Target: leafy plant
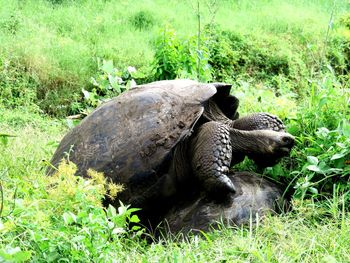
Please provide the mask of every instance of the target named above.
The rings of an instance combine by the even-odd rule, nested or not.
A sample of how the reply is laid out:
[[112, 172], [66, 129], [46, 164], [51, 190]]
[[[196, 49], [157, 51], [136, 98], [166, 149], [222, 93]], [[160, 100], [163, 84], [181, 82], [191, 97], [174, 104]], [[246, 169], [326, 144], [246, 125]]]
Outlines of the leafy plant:
[[21, 63], [16, 59], [4, 59], [0, 58], [0, 103], [6, 106], [11, 107], [18, 107], [22, 106], [35, 108], [34, 106], [37, 101], [37, 94], [38, 84], [33, 77], [29, 74], [25, 74], [25, 68], [18, 65]]
[[136, 29], [141, 30], [145, 30], [150, 28], [155, 24], [155, 20], [152, 13], [149, 11], [145, 10], [141, 10], [131, 16], [129, 20], [130, 22]]
[[[15, 200], [15, 206], [12, 212], [4, 214], [0, 217], [1, 241], [5, 248], [0, 250], [0, 260], [24, 261], [28, 260], [46, 262], [65, 260], [72, 261], [87, 261], [106, 260], [116, 247], [120, 246], [123, 239], [136, 239], [143, 231], [140, 226], [136, 225], [139, 221], [138, 217], [134, 214], [138, 209], [134, 209], [121, 203], [117, 211], [112, 205], [106, 209], [101, 206], [101, 200], [106, 193], [113, 199], [122, 188], [120, 186], [108, 183], [101, 173], [89, 171], [89, 180], [75, 175], [76, 167], [73, 163], [62, 162], [54, 175], [43, 180], [36, 179], [30, 182], [19, 182], [19, 188], [27, 191], [19, 193]], [[11, 179], [8, 179], [7, 186], [11, 186]], [[9, 201], [5, 200], [5, 207]], [[129, 227], [130, 222], [135, 225]]]
[[[302, 53], [302, 50], [294, 50], [294, 47], [289, 45], [280, 46], [280, 39], [274, 38], [270, 36], [266, 36], [254, 34], [243, 34], [237, 30], [224, 30], [215, 25], [206, 25], [205, 32], [208, 40], [206, 43], [208, 49], [209, 59], [209, 64], [211, 65], [214, 79], [221, 81], [228, 81], [226, 80], [236, 81], [241, 79], [250, 80], [256, 83], [263, 83], [266, 85], [272, 86], [278, 91], [283, 85], [276, 80], [283, 79], [291, 83], [290, 88], [295, 92], [300, 92], [305, 83], [303, 82], [302, 77], [306, 77], [310, 73], [307, 69], [306, 63], [307, 59], [303, 59], [298, 53]], [[304, 55], [308, 57], [309, 53]]]
[[[316, 136], [311, 146], [305, 148], [305, 154], [307, 154], [307, 161], [300, 171], [301, 178], [296, 183], [295, 188], [297, 189], [296, 196], [300, 197], [304, 197], [307, 192], [314, 194], [320, 194], [324, 195], [332, 192], [334, 183], [341, 188], [338, 189], [343, 192], [349, 190], [350, 182], [350, 168], [349, 164], [350, 156], [350, 124], [347, 120], [342, 120], [339, 125], [338, 129], [331, 131], [324, 127], [317, 130]], [[345, 201], [350, 201], [350, 199]]]
[[[350, 97], [349, 90], [343, 88], [339, 81], [338, 83], [331, 72], [320, 80], [311, 82], [310, 85], [309, 97], [305, 100], [304, 106], [300, 106], [297, 114], [290, 122], [288, 126], [290, 132], [297, 136], [297, 144], [292, 156], [293, 161], [286, 164], [290, 172], [285, 170], [281, 173], [289, 180], [289, 185], [295, 188], [295, 197], [302, 198], [310, 196], [321, 198], [328, 197], [333, 194], [334, 185], [336, 185], [340, 193], [344, 193], [350, 190], [350, 168], [349, 164], [350, 154], [350, 124], [348, 118], [350, 114]], [[350, 198], [346, 198], [345, 202], [350, 202]]]
[[7, 146], [8, 142], [8, 139], [11, 137], [15, 137], [15, 135], [6, 134], [2, 133], [0, 133], [0, 143], [5, 146]]
[[327, 57], [330, 63], [330, 64], [339, 75], [344, 75], [345, 81], [349, 81], [350, 63], [350, 14], [347, 13], [340, 18], [338, 28], [330, 42], [328, 46], [327, 53]]
[[5, 262], [27, 262], [29, 259], [30, 261], [32, 251], [21, 251], [21, 248], [19, 247], [14, 247], [8, 246], [4, 249], [0, 249], [0, 259]]
[[[193, 36], [183, 40], [178, 38], [175, 31], [167, 26], [155, 41], [155, 56], [153, 64], [154, 70], [154, 78], [157, 80], [181, 78], [187, 78], [196, 79], [199, 72], [200, 81], [211, 81], [211, 68], [208, 63], [208, 51], [205, 45], [201, 45], [201, 50], [197, 50], [197, 36]], [[202, 62], [199, 65], [198, 63], [198, 59]]]
[[134, 86], [136, 86], [136, 83], [133, 78], [136, 74], [136, 68], [129, 66], [125, 71], [120, 71], [114, 67], [113, 62], [114, 61], [98, 59], [98, 73], [97, 77], [91, 77], [90, 82], [92, 86], [89, 91], [83, 88], [82, 90], [84, 97], [84, 101], [86, 102], [87, 106], [95, 108], [99, 105], [104, 101], [108, 100], [112, 97], [116, 96]]
[[15, 35], [21, 27], [22, 26], [22, 22], [20, 16], [17, 14], [12, 14], [6, 19], [0, 20], [0, 29], [4, 32], [10, 34]]

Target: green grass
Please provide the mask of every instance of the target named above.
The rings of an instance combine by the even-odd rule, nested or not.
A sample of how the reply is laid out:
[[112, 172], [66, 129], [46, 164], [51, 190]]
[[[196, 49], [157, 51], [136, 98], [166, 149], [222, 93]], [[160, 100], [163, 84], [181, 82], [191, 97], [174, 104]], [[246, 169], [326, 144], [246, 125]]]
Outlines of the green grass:
[[[251, 262], [346, 262], [350, 260], [350, 225], [348, 207], [348, 187], [346, 183], [349, 171], [347, 167], [343, 167], [343, 175], [340, 175], [338, 185], [346, 188], [336, 188], [332, 191], [315, 194], [309, 189], [320, 185], [312, 185], [319, 174], [305, 168], [307, 164], [306, 157], [311, 154], [326, 162], [331, 156], [336, 141], [346, 144], [337, 137], [325, 142], [316, 136], [317, 129], [323, 127], [334, 128], [333, 119], [338, 118], [335, 126], [350, 113], [349, 101], [350, 95], [349, 90], [329, 87], [323, 90], [321, 86], [315, 85], [314, 96], [294, 109], [296, 101], [286, 93], [277, 98], [271, 91], [252, 87], [236, 92], [242, 101], [242, 111], [247, 112], [267, 110], [279, 115], [284, 119], [290, 129], [299, 124], [302, 131], [297, 131], [297, 145], [292, 155], [293, 165], [281, 166], [265, 171], [266, 175], [273, 177], [279, 175], [291, 181], [296, 174], [298, 179], [292, 182], [297, 191], [304, 191], [304, 200], [296, 195], [292, 201], [293, 205], [292, 211], [286, 214], [268, 217], [256, 224], [240, 228], [223, 226], [219, 229], [199, 236], [192, 236], [185, 238], [181, 236], [167, 235], [149, 244], [135, 233], [121, 233], [120, 229], [110, 237], [110, 230], [107, 217], [112, 220], [113, 216], [104, 213], [98, 200], [100, 187], [72, 179], [68, 167], [62, 178], [54, 183], [45, 176], [46, 164], [60, 139], [68, 129], [68, 122], [47, 117], [26, 109], [12, 110], [1, 108], [0, 115], [0, 133], [16, 136], [8, 138], [7, 145], [0, 143], [1, 156], [0, 163], [1, 184], [4, 190], [4, 208], [0, 222], [0, 257], [18, 261], [29, 259], [34, 262], [43, 262], [63, 260], [85, 262], [89, 261], [118, 262]], [[312, 184], [304, 188], [297, 184], [306, 180]], [[322, 99], [328, 98], [323, 110], [318, 106]], [[257, 99], [255, 95], [257, 90], [266, 103]], [[336, 81], [330, 77], [327, 85], [335, 85]], [[239, 169], [251, 169], [246, 162]], [[350, 146], [350, 133], [345, 138]], [[345, 92], [340, 97], [339, 92]], [[332, 147], [328, 151], [325, 147]]]
[[[143, 1], [137, 4], [127, 1], [66, 1], [62, 4], [51, 5], [50, 1], [1, 1], [1, 22], [12, 29], [13, 35], [1, 30], [1, 52], [6, 59], [18, 58], [36, 75], [42, 80], [59, 77], [82, 84], [96, 71], [95, 57], [100, 57], [114, 60], [118, 66], [132, 65], [138, 68], [147, 67], [152, 58], [153, 52], [151, 43], [159, 30], [165, 24], [169, 24], [180, 34], [185, 36], [195, 34], [197, 30], [195, 10], [190, 1]], [[284, 1], [281, 5], [280, 1], [225, 1], [219, 5], [215, 18], [218, 23], [227, 29], [245, 32], [278, 33], [291, 35], [295, 38], [305, 35], [309, 41], [316, 41], [324, 37], [332, 8], [332, 1]], [[136, 13], [144, 10], [154, 17], [155, 22], [153, 27], [146, 31], [137, 30], [129, 20]], [[211, 15], [204, 1], [202, 4], [203, 24], [211, 22]], [[341, 13], [346, 6], [345, 2], [339, 0], [337, 14]]]
[[[116, 235], [116, 239], [101, 243], [96, 240], [90, 243], [99, 249], [94, 252], [85, 239], [91, 233], [98, 234], [97, 230], [93, 230], [93, 222], [89, 221], [85, 227], [79, 226], [68, 227], [64, 222], [63, 212], [73, 212], [77, 214], [84, 211], [94, 214], [99, 206], [88, 202], [90, 188], [78, 187], [78, 193], [72, 201], [61, 191], [61, 198], [67, 198], [65, 205], [50, 204], [49, 190], [44, 172], [45, 166], [42, 160], [49, 159], [54, 149], [52, 143], [60, 138], [66, 129], [65, 124], [56, 120], [41, 117], [35, 114], [3, 110], [0, 116], [0, 131], [18, 136], [9, 139], [7, 146], [1, 146], [2, 154], [0, 161], [1, 182], [5, 191], [5, 208], [2, 215], [6, 215], [12, 210], [12, 202], [17, 201], [13, 214], [0, 218], [0, 252], [6, 251], [10, 248], [20, 247], [22, 252], [29, 251], [31, 259], [36, 262], [44, 262], [62, 259], [73, 261], [136, 262], [220, 262], [224, 261], [247, 262], [346, 262], [350, 260], [350, 228], [349, 213], [343, 214], [338, 207], [341, 203], [341, 197], [328, 200], [323, 203], [294, 200], [294, 211], [285, 215], [269, 217], [257, 225], [243, 228], [229, 228], [225, 227], [200, 237], [181, 238], [181, 236], [167, 236], [151, 244], [147, 244], [136, 236], [127, 238]], [[16, 201], [13, 197], [15, 186], [17, 190]], [[77, 206], [76, 201], [82, 203]]]
[[[0, 0], [0, 181], [4, 198], [4, 205], [0, 217], [0, 261], [65, 262], [350, 262], [350, 219], [349, 214], [350, 194], [350, 122], [350, 83], [346, 74], [333, 71], [331, 61], [325, 60], [326, 50], [338, 54], [350, 41], [332, 45], [326, 42], [327, 27], [333, 10], [335, 25], [330, 31], [330, 36], [337, 33], [337, 18], [350, 9], [347, 1], [306, 0], [220, 1], [214, 18], [221, 28], [242, 37], [242, 43], [250, 48], [240, 50], [240, 56], [251, 56], [250, 64], [241, 70], [248, 71], [259, 63], [259, 57], [290, 63], [293, 76], [275, 75], [268, 79], [260, 79], [249, 72], [236, 76], [227, 76], [226, 80], [233, 83], [233, 93], [241, 100], [240, 113], [265, 111], [278, 115], [286, 123], [288, 131], [296, 136], [296, 145], [290, 157], [274, 167], [263, 170], [265, 176], [288, 183], [293, 205], [289, 213], [265, 218], [256, 225], [239, 228], [225, 226], [202, 235], [186, 237], [167, 235], [149, 244], [135, 231], [126, 231], [128, 222], [138, 220], [129, 215], [130, 209], [115, 211], [110, 207], [104, 212], [99, 199], [103, 194], [103, 186], [93, 181], [84, 181], [71, 176], [73, 167], [64, 167], [59, 177], [49, 178], [44, 174], [47, 164], [62, 137], [73, 124], [68, 120], [49, 117], [46, 113], [64, 116], [71, 111], [72, 104], [81, 102], [81, 88], [87, 88], [91, 76], [103, 82], [104, 72], [98, 71], [97, 58], [113, 60], [114, 66], [121, 70], [132, 64], [147, 79], [151, 74], [155, 40], [167, 23], [173, 28], [180, 40], [197, 33], [195, 1], [138, 1], [46, 0], [10, 1]], [[209, 23], [213, 17], [207, 5], [210, 1], [201, 1], [202, 25]], [[255, 170], [250, 162], [246, 161], [237, 167], [243, 170]], [[299, 65], [303, 65], [310, 71], [303, 76], [304, 69]], [[298, 91], [295, 86], [301, 84]]]
[[[159, 0], [138, 2], [128, 1], [88, 1], [76, 0], [50, 1], [46, 0], [12, 1], [0, 0], [0, 21], [0, 72], [10, 77], [5, 83], [10, 86], [18, 86], [34, 95], [29, 98], [40, 106], [47, 113], [62, 116], [72, 111], [71, 104], [82, 99], [81, 89], [89, 85], [89, 79], [97, 73], [97, 58], [112, 59], [117, 68], [122, 69], [130, 65], [135, 67], [149, 78], [152, 74], [151, 66], [154, 54], [153, 43], [165, 25], [170, 25], [182, 38], [197, 34], [197, 22], [195, 1], [169, 1]], [[256, 43], [275, 46], [269, 52], [278, 52], [279, 47], [283, 47], [283, 52], [301, 53], [305, 56], [304, 52], [319, 61], [322, 53], [329, 20], [334, 10], [334, 21], [348, 9], [347, 1], [337, 1], [334, 7], [332, 1], [286, 1], [271, 0], [267, 1], [241, 1], [225, 0], [208, 8], [209, 1], [200, 1], [201, 22], [203, 26], [214, 21], [224, 29], [255, 36]], [[143, 11], [152, 22], [149, 26], [140, 30], [132, 21]], [[16, 98], [16, 94], [11, 95]]]

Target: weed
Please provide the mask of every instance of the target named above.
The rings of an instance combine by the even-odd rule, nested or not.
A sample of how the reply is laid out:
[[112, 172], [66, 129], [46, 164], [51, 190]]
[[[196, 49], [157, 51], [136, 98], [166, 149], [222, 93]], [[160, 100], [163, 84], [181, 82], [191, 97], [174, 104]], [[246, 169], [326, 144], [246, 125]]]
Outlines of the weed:
[[[1, 259], [12, 259], [40, 261], [54, 261], [66, 258], [72, 260], [84, 261], [88, 259], [101, 259], [107, 257], [117, 242], [126, 237], [131, 238], [141, 234], [143, 230], [138, 226], [134, 226], [128, 231], [128, 223], [139, 223], [139, 218], [131, 213], [137, 211], [121, 204], [117, 211], [114, 207], [110, 206], [105, 210], [100, 203], [108, 188], [104, 176], [91, 171], [92, 180], [82, 178], [74, 175], [76, 169], [74, 164], [62, 162], [57, 171], [52, 177], [48, 177], [44, 180], [36, 178], [33, 185], [29, 182], [21, 181], [20, 192], [16, 198], [16, 204], [12, 212], [7, 213], [7, 208], [0, 221], [2, 227], [1, 240], [7, 243], [6, 249], [1, 251], [0, 255]], [[3, 184], [3, 187], [10, 187], [12, 179], [8, 179], [7, 183]], [[19, 246], [26, 246], [29, 250], [21, 250]], [[5, 209], [8, 205], [8, 200], [5, 199]], [[23, 192], [26, 187], [29, 192]], [[46, 213], [41, 212], [46, 209]]]
[[11, 107], [25, 106], [28, 107], [33, 106], [37, 100], [36, 99], [36, 92], [38, 87], [37, 83], [34, 78], [25, 72], [25, 68], [19, 65], [19, 61], [13, 60], [0, 59], [0, 87], [1, 85], [0, 94], [0, 103], [6, 106]]
[[105, 101], [109, 100], [112, 96], [113, 97], [117, 96], [123, 92], [136, 85], [136, 81], [132, 77], [137, 76], [137, 72], [135, 68], [131, 66], [127, 67], [127, 69], [123, 71], [120, 71], [114, 67], [113, 62], [114, 61], [98, 59], [98, 72], [96, 77], [91, 77], [90, 81], [91, 87], [89, 87], [89, 91], [83, 88], [82, 92], [84, 96], [84, 102], [78, 102], [74, 104], [75, 110], [84, 111], [88, 112], [95, 108]]
[[[165, 27], [155, 42], [155, 58], [153, 63], [154, 69], [154, 79], [159, 80], [181, 78], [197, 79], [198, 72], [201, 79], [201, 81], [211, 81], [211, 69], [208, 63], [208, 51], [203, 45], [201, 50], [197, 50], [197, 40], [196, 36], [190, 37], [186, 40], [178, 38], [175, 31], [169, 27]], [[201, 61], [199, 70], [197, 60], [199, 56]]]
[[18, 15], [14, 14], [12, 14], [6, 19], [0, 20], [0, 29], [6, 33], [10, 34], [15, 35], [21, 27], [22, 25], [21, 19]]
[[151, 28], [155, 24], [155, 20], [151, 12], [143, 10], [136, 13], [131, 17], [129, 19], [130, 22], [136, 29], [141, 30], [146, 30]]

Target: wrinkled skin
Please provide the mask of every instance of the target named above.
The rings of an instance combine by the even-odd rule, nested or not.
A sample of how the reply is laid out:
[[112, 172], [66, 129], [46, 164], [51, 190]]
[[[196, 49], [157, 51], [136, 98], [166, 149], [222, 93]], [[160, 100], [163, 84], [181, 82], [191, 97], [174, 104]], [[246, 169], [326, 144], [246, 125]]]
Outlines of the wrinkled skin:
[[279, 186], [253, 173], [245, 172], [230, 172], [229, 177], [236, 187], [236, 192], [228, 194], [224, 199], [219, 201], [211, 198], [204, 193], [199, 191], [189, 199], [180, 201], [166, 214], [163, 224], [156, 230], [174, 233], [182, 232], [187, 233], [190, 231], [195, 232], [208, 230], [213, 227], [218, 223], [221, 223], [239, 226], [260, 220], [268, 213], [273, 213], [281, 211], [284, 207], [286, 201], [282, 197], [282, 191]]
[[[277, 162], [281, 157], [288, 155], [294, 143], [294, 138], [284, 131], [283, 123], [276, 117], [265, 113], [258, 113], [239, 119], [237, 114], [238, 100], [229, 94], [231, 86], [227, 84], [203, 84], [187, 80], [173, 80], [156, 82], [141, 86], [124, 93], [96, 109], [64, 137], [50, 162], [55, 166], [69, 154], [69, 160], [75, 163], [78, 168], [77, 174], [84, 176], [89, 168], [104, 173], [111, 181], [124, 185], [125, 190], [118, 196], [123, 202], [142, 209], [142, 218], [153, 225], [157, 223], [181, 195], [186, 195], [197, 186], [213, 198], [220, 199], [230, 193], [237, 191], [233, 181], [228, 178], [229, 167], [241, 161], [247, 156], [264, 165]], [[50, 169], [47, 173], [52, 174], [54, 170]], [[113, 201], [105, 199], [107, 204]]]

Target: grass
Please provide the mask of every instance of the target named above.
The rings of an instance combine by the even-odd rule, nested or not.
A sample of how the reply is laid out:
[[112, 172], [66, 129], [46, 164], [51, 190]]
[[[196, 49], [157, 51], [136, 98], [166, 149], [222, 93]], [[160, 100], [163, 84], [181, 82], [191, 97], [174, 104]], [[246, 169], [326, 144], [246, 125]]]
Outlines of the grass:
[[[110, 257], [104, 262], [133, 262], [137, 261], [146, 262], [218, 262], [227, 261], [248, 262], [345, 262], [350, 260], [350, 226], [349, 217], [339, 212], [333, 215], [327, 210], [315, 203], [306, 202], [302, 203], [295, 203], [294, 212], [290, 214], [272, 217], [268, 217], [264, 222], [254, 227], [232, 229], [226, 227], [208, 234], [201, 238], [195, 237], [184, 239], [180, 237], [167, 237], [148, 245], [141, 240], [135, 239], [114, 241], [110, 248], [106, 244], [100, 248], [101, 255], [95, 254], [85, 255], [85, 257], [75, 259], [97, 261], [105, 256]], [[57, 121], [44, 119], [41, 123], [53, 127], [43, 131], [41, 127], [28, 125], [24, 127], [20, 124], [12, 130], [3, 125], [0, 129], [15, 134], [16, 138], [10, 140], [8, 146], [5, 150], [5, 157], [0, 160], [0, 171], [8, 171], [7, 176], [2, 179], [4, 187], [10, 185], [11, 180], [17, 187], [17, 206], [16, 219], [10, 216], [1, 218], [1, 226], [0, 243], [4, 250], [9, 247], [21, 247], [22, 251], [31, 251], [31, 256], [37, 263], [61, 258], [70, 261], [74, 260], [74, 247], [80, 246], [82, 250], [87, 249], [82, 241], [73, 237], [83, 236], [81, 227], [75, 227], [69, 232], [61, 226], [55, 230], [55, 218], [46, 218], [45, 214], [59, 213], [49, 203], [33, 210], [34, 203], [47, 201], [45, 188], [41, 188], [45, 183], [42, 160], [50, 157], [53, 148], [48, 146], [49, 141], [57, 138], [57, 132], [64, 130], [63, 124], [57, 125]], [[36, 248], [35, 244], [40, 242], [31, 240], [31, 232], [50, 239], [51, 248]], [[5, 188], [6, 204], [4, 214], [8, 214], [9, 205], [13, 202], [12, 198], [13, 190]], [[21, 210], [20, 200], [26, 201], [32, 200], [26, 210]], [[63, 251], [61, 242], [71, 245], [69, 249]], [[16, 226], [10, 225], [13, 219]], [[11, 118], [6, 118], [8, 122], [12, 122]], [[50, 258], [54, 253], [60, 254]], [[63, 222], [63, 215], [59, 220]], [[57, 232], [60, 228], [61, 235]], [[67, 235], [66, 239], [62, 234]], [[68, 235], [72, 237], [70, 241]]]
[[[109, 238], [109, 226], [106, 215], [96, 198], [99, 188], [70, 178], [70, 172], [54, 183], [65, 183], [62, 187], [53, 187], [52, 182], [45, 175], [46, 164], [45, 160], [49, 160], [60, 139], [67, 130], [69, 125], [66, 121], [44, 116], [26, 109], [10, 110], [1, 107], [0, 120], [0, 133], [17, 136], [8, 138], [7, 145], [0, 144], [2, 155], [0, 162], [1, 183], [4, 190], [4, 208], [0, 222], [0, 257], [15, 261], [29, 260], [36, 262], [47, 262], [63, 260], [84, 262], [88, 261], [119, 262], [221, 262], [225, 261], [246, 262], [346, 262], [350, 260], [350, 223], [345, 201], [348, 197], [348, 192], [337, 189], [325, 196], [308, 194], [304, 199], [294, 198], [292, 211], [287, 214], [268, 217], [256, 224], [240, 228], [223, 226], [219, 229], [199, 236], [192, 236], [185, 238], [181, 236], [167, 235], [149, 244], [135, 233], [116, 232]], [[305, 114], [304, 125], [301, 121], [299, 110], [295, 111], [296, 122], [303, 126], [305, 133], [298, 133], [298, 144], [292, 156], [297, 165], [291, 168], [280, 166], [266, 173], [271, 176], [281, 172], [290, 179], [298, 172], [300, 181], [306, 176], [312, 181], [312, 171], [305, 170], [306, 156], [312, 148], [315, 156], [318, 142], [313, 132], [319, 127], [327, 124], [323, 111], [314, 112], [318, 104], [299, 104], [300, 111]], [[261, 89], [261, 97], [275, 105], [280, 102], [280, 107], [271, 107], [270, 104], [258, 101], [242, 105], [243, 111], [270, 110], [284, 117], [290, 128], [293, 123], [289, 116], [296, 102], [286, 94], [281, 97], [276, 97], [270, 91]], [[349, 93], [342, 97], [336, 95], [339, 90], [330, 91], [328, 86], [329, 98], [337, 99], [338, 103], [335, 107], [333, 101], [326, 105], [330, 111], [338, 109], [340, 116], [348, 116], [350, 108], [343, 114], [337, 106], [342, 100], [349, 101]], [[253, 87], [237, 94], [244, 102], [257, 99], [249, 93], [257, 88]], [[313, 143], [303, 141], [305, 136], [314, 136]], [[325, 94], [310, 99], [318, 102]], [[305, 127], [312, 119], [316, 123]], [[308, 117], [309, 112], [317, 114]], [[248, 169], [243, 165], [240, 169]], [[321, 159], [326, 160], [328, 155]]]
[[[132, 65], [138, 68], [147, 67], [152, 59], [153, 50], [151, 44], [159, 29], [168, 23], [178, 32], [185, 36], [197, 33], [196, 18], [190, 1], [144, 1], [136, 5], [132, 2], [126, 1], [66, 1], [60, 5], [53, 5], [48, 1], [1, 1], [2, 10], [1, 17], [2, 23], [6, 25], [12, 29], [12, 34], [2, 31], [1, 35], [2, 41], [1, 52], [6, 59], [19, 58], [41, 79], [54, 78], [59, 76], [71, 81], [75, 80], [83, 83], [93, 74], [96, 69], [94, 58], [99, 57], [107, 59], [113, 59], [118, 66]], [[285, 1], [282, 5], [277, 1], [264, 1], [246, 2], [226, 1], [219, 5], [216, 17], [219, 24], [228, 29], [238, 29], [243, 32], [266, 32], [296, 35], [306, 34], [308, 41], [317, 40], [324, 36], [332, 7], [329, 1]], [[137, 30], [128, 20], [136, 13], [144, 10], [148, 11], [155, 21], [155, 25], [147, 31]], [[202, 6], [204, 23], [209, 22], [212, 15], [203, 1]], [[345, 8], [345, 4], [340, 1], [339, 6], [340, 11]]]
[[[197, 34], [197, 26], [195, 1], [143, 1], [136, 4], [131, 1], [88, 1], [76, 0], [50, 1], [46, 0], [12, 1], [0, 0], [0, 21], [0, 70], [10, 77], [6, 84], [12, 86], [16, 85], [34, 94], [31, 98], [47, 113], [61, 116], [71, 112], [71, 104], [81, 99], [81, 89], [89, 85], [90, 77], [95, 76], [97, 69], [97, 58], [112, 59], [117, 68], [122, 69], [130, 65], [149, 77], [153, 74], [151, 66], [154, 54], [154, 42], [159, 33], [166, 25], [170, 25], [180, 36], [185, 37]], [[277, 40], [274, 50], [278, 51], [278, 47], [297, 47], [294, 53], [311, 53], [317, 60], [323, 54], [318, 54], [322, 49], [329, 20], [333, 9], [335, 20], [348, 9], [347, 1], [337, 1], [334, 7], [332, 1], [279, 1], [275, 0], [263, 1], [239, 1], [227, 0], [210, 6], [211, 1], [202, 0], [200, 6], [202, 25], [208, 24], [213, 20], [224, 29], [245, 34], [253, 34], [259, 43], [270, 43], [269, 38]], [[153, 21], [145, 28], [138, 28], [133, 21], [139, 16], [140, 21]]]
[[[244, 43], [252, 47], [252, 56], [273, 53], [270, 58], [279, 58], [294, 62], [302, 61], [312, 72], [306, 77], [297, 70], [292, 80], [278, 74], [269, 82], [244, 75], [232, 76], [234, 94], [241, 100], [240, 113], [266, 111], [278, 115], [286, 124], [289, 132], [296, 136], [297, 144], [290, 157], [277, 166], [265, 170], [263, 175], [289, 183], [293, 196], [291, 213], [266, 218], [257, 224], [240, 228], [225, 226], [199, 236], [166, 235], [149, 243], [140, 237], [139, 229], [128, 231], [128, 223], [138, 221], [130, 215], [132, 210], [122, 205], [119, 209], [102, 208], [99, 197], [103, 196], [103, 186], [95, 181], [84, 181], [72, 176], [73, 167], [63, 166], [60, 177], [48, 178], [45, 174], [46, 166], [62, 137], [72, 125], [71, 121], [51, 117], [45, 114], [68, 114], [70, 105], [81, 100], [80, 90], [88, 85], [90, 77], [98, 77], [97, 58], [113, 60], [114, 66], [120, 69], [130, 65], [134, 66], [143, 74], [149, 77], [154, 54], [154, 41], [166, 24], [170, 24], [180, 38], [196, 34], [195, 1], [132, 1], [46, 0], [10, 1], [0, 0], [0, 181], [4, 197], [0, 215], [0, 261], [19, 262], [29, 261], [36, 262], [306, 262], [350, 262], [349, 176], [350, 172], [350, 87], [345, 75], [341, 76], [324, 60], [325, 46], [337, 54], [341, 46], [327, 47], [325, 42], [328, 24], [333, 9], [335, 20], [350, 8], [346, 1], [307, 0], [220, 1], [217, 11], [205, 1], [201, 1], [202, 23], [208, 23], [213, 17], [222, 28], [243, 36]], [[244, 162], [238, 169], [253, 170], [250, 162]], [[302, 92], [297, 93], [294, 87], [300, 78]], [[336, 33], [336, 25], [329, 34]]]

